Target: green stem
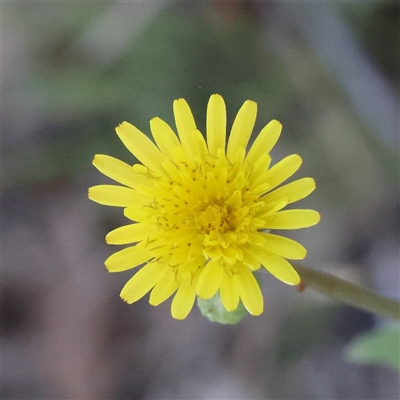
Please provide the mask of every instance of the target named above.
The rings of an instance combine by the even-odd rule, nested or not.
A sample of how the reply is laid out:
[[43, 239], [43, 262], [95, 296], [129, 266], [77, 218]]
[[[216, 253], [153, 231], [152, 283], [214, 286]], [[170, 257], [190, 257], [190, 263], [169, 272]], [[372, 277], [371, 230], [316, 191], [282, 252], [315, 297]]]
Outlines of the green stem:
[[302, 282], [306, 288], [310, 288], [315, 290], [335, 299], [340, 300], [352, 306], [366, 311], [395, 319], [400, 321], [400, 302], [386, 298], [369, 290], [328, 274], [314, 270], [304, 266], [296, 264], [295, 268], [299, 274]]

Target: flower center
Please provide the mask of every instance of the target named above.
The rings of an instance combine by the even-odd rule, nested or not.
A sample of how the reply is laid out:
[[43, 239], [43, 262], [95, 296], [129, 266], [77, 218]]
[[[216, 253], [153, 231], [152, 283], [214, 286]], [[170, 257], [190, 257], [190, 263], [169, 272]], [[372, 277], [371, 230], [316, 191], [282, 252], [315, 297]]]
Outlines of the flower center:
[[[158, 226], [158, 231], [151, 240], [151, 250], [155, 257], [162, 258], [174, 266], [176, 259], [189, 260], [194, 259], [195, 250], [202, 255], [202, 259], [196, 257], [196, 262], [203, 264], [208, 260], [218, 261], [226, 270], [230, 270], [243, 259], [243, 247], [257, 240], [258, 230], [257, 221], [254, 217], [261, 205], [256, 194], [249, 191], [245, 183], [251, 172], [240, 163], [231, 164], [225, 157], [210, 157], [201, 163], [198, 159], [193, 162], [169, 163], [164, 164], [170, 178], [159, 177], [154, 180], [155, 195], [153, 208]], [[191, 252], [193, 248], [193, 257]]]
[[221, 234], [223, 234], [231, 230], [232, 230], [231, 221], [231, 217], [226, 207], [215, 204], [211, 204], [209, 205], [205, 205], [205, 209], [199, 212], [195, 217], [195, 221], [197, 228], [202, 235], [209, 235], [213, 231], [217, 231]]

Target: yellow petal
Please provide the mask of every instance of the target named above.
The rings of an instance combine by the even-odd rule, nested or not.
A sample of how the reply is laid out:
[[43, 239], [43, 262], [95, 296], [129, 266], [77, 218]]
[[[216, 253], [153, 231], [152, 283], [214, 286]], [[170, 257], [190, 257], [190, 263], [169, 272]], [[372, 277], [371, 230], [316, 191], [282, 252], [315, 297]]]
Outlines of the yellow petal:
[[300, 209], [296, 209], [292, 210], [288, 210], [280, 211], [274, 214], [265, 222], [264, 229], [297, 229], [304, 228], [312, 226], [316, 224], [320, 221], [320, 214], [314, 210]]
[[136, 246], [125, 248], [119, 251], [114, 253], [106, 259], [105, 264], [109, 272], [119, 272], [128, 270], [137, 266], [149, 260], [151, 256], [147, 249], [143, 246], [136, 245]]
[[138, 175], [133, 169], [133, 167], [118, 159], [107, 155], [97, 154], [94, 158], [92, 163], [97, 169], [105, 175], [114, 180], [124, 185], [131, 187], [135, 187], [136, 185], [146, 183], [142, 176]]
[[248, 268], [243, 268], [241, 272], [233, 276], [237, 283], [241, 300], [242, 300], [243, 304], [249, 313], [253, 315], [260, 315], [263, 311], [263, 298], [261, 290], [258, 283], [253, 275]]
[[199, 260], [199, 264], [204, 264], [205, 258], [204, 260], [204, 256], [202, 252], [203, 248], [201, 244], [198, 243], [197, 244], [195, 240], [191, 245], [188, 251], [188, 256], [187, 258], [188, 262], [194, 262], [196, 259]]
[[261, 198], [267, 204], [273, 203], [281, 199], [286, 198], [288, 203], [289, 204], [300, 200], [308, 196], [316, 187], [315, 182], [313, 178], [305, 177], [287, 184], [270, 192]]
[[221, 247], [221, 253], [223, 258], [228, 264], [233, 265], [239, 260], [240, 262], [243, 258], [243, 254], [240, 248], [237, 246], [231, 245], [233, 246], [227, 247]]
[[223, 278], [221, 282], [220, 290], [220, 294], [221, 300], [223, 305], [227, 311], [233, 311], [237, 309], [239, 302], [239, 290], [236, 282], [233, 278], [228, 276], [227, 274], [223, 274]]
[[160, 279], [162, 277], [164, 270], [159, 264], [154, 262], [148, 264], [139, 270], [126, 284], [123, 288], [120, 294], [121, 298], [125, 301], [130, 304], [135, 302], [140, 299], [150, 291]]
[[264, 154], [258, 158], [254, 164], [250, 165], [251, 169], [251, 174], [249, 178], [249, 184], [252, 191], [254, 191], [255, 187], [261, 184], [267, 184], [269, 189], [271, 183], [268, 181], [269, 171], [269, 167], [271, 160], [271, 156], [268, 154]]
[[260, 268], [260, 262], [258, 258], [253, 254], [251, 250], [252, 246], [251, 245], [250, 249], [247, 247], [243, 247], [243, 264], [249, 267], [252, 271], [256, 270]]
[[219, 149], [223, 149], [225, 153], [226, 133], [226, 108], [225, 103], [221, 95], [215, 94], [210, 97], [207, 109], [207, 115], [206, 128], [208, 148], [211, 155], [216, 156]]
[[[193, 232], [193, 227], [185, 225], [182, 226], [178, 228], [180, 229], [173, 229], [166, 231], [162, 232], [163, 236], [164, 237], [166, 242], [173, 246], [174, 244], [177, 245], [182, 242], [185, 242], [185, 245], [191, 240], [193, 239], [194, 231]], [[188, 251], [188, 249], [185, 250]]]
[[236, 164], [238, 169], [239, 168], [240, 168], [245, 158], [246, 150], [244, 147], [238, 147], [235, 153], [232, 153], [231, 157], [228, 159], [231, 164]]
[[136, 206], [134, 207], [129, 207], [124, 209], [124, 216], [133, 221], [138, 222], [149, 222], [153, 220], [153, 218], [155, 210], [149, 206]]
[[175, 274], [172, 269], [173, 268], [168, 268], [166, 272], [160, 280], [155, 286], [151, 292], [149, 301], [151, 305], [156, 306], [160, 304], [169, 298], [177, 289], [179, 285], [178, 280], [177, 282]]
[[264, 155], [269, 153], [274, 146], [278, 140], [281, 133], [282, 127], [281, 123], [276, 120], [272, 120], [263, 128], [255, 140], [248, 153], [246, 160], [250, 165], [254, 164], [260, 157]]
[[157, 117], [151, 120], [150, 123], [151, 132], [158, 147], [165, 157], [171, 160], [175, 159], [176, 149], [182, 147], [176, 135], [170, 126], [164, 121]]
[[133, 125], [127, 122], [122, 122], [116, 129], [116, 133], [129, 151], [141, 162], [151, 170], [163, 173], [162, 162], [164, 158], [159, 150], [149, 138]]
[[[179, 244], [179, 247], [171, 249], [171, 253], [170, 264], [173, 265], [180, 265], [184, 263], [188, 260], [188, 249], [187, 245], [183, 246]], [[166, 243], [171, 243], [171, 246], [175, 242], [167, 239]], [[185, 243], [187, 240], [187, 238], [182, 237], [181, 239], [184, 239]]]
[[283, 182], [291, 176], [298, 170], [301, 165], [302, 161], [301, 156], [294, 154], [286, 157], [269, 169], [267, 175], [266, 173], [265, 179], [269, 184], [269, 190], [271, 190]]
[[131, 224], [120, 227], [113, 230], [106, 235], [106, 243], [111, 244], [118, 245], [132, 243], [144, 240], [154, 233], [157, 232], [158, 228], [156, 224], [137, 223], [135, 224]]
[[139, 205], [143, 205], [151, 201], [148, 197], [130, 188], [121, 186], [111, 185], [98, 185], [89, 188], [88, 197], [92, 200], [103, 205], [119, 207], [134, 207]]
[[265, 204], [258, 214], [257, 215], [258, 220], [261, 220], [265, 222], [261, 223], [261, 221], [260, 221], [260, 225], [258, 225], [258, 229], [265, 229], [265, 223], [269, 223], [273, 218], [276, 213], [284, 208], [288, 203], [286, 198], [283, 198], [283, 199], [275, 201], [276, 202]]
[[197, 259], [196, 262], [182, 262], [180, 266], [179, 265], [178, 270], [173, 270], [176, 274], [176, 278], [179, 282], [183, 279], [185, 279], [190, 278], [191, 274], [199, 268], [199, 266], [203, 266], [204, 265], [204, 261], [201, 263], [197, 262]]
[[192, 132], [197, 129], [193, 115], [189, 106], [187, 102], [183, 99], [178, 99], [174, 101], [173, 106], [175, 121], [179, 137], [183, 147], [187, 153], [190, 157], [194, 158], [196, 155], [193, 150], [193, 137]]
[[197, 293], [200, 298], [204, 299], [208, 299], [215, 295], [215, 294], [219, 289], [224, 271], [218, 263], [213, 261], [209, 261], [201, 273], [198, 280], [197, 285]]
[[299, 260], [305, 258], [307, 252], [305, 248], [299, 243], [289, 238], [269, 233], [261, 233], [266, 240], [265, 244], [265, 248], [274, 253], [288, 259]]
[[172, 179], [178, 182], [182, 181], [181, 180], [181, 173], [177, 165], [173, 162], [169, 160], [165, 160], [163, 163], [163, 166], [164, 168]]
[[180, 320], [185, 319], [191, 310], [193, 306], [196, 296], [196, 285], [192, 283], [192, 278], [190, 277], [183, 280], [176, 293], [173, 299], [171, 306], [171, 313], [174, 318]]
[[246, 149], [248, 141], [253, 130], [256, 118], [257, 112], [257, 103], [248, 99], [242, 106], [238, 112], [233, 124], [228, 142], [227, 151], [227, 157], [232, 161], [234, 157], [239, 148]]
[[216, 199], [219, 191], [221, 187], [218, 183], [217, 179], [212, 171], [209, 171], [206, 176], [206, 190], [208, 194], [210, 199]]
[[300, 278], [298, 274], [288, 261], [282, 257], [267, 250], [258, 246], [254, 246], [253, 249], [254, 254], [259, 258], [262, 265], [274, 276], [278, 279], [287, 284], [292, 285], [296, 285], [300, 283]]
[[192, 133], [192, 145], [195, 156], [196, 154], [202, 160], [204, 160], [206, 155], [208, 152], [207, 145], [205, 141], [203, 136], [199, 130], [195, 129]]

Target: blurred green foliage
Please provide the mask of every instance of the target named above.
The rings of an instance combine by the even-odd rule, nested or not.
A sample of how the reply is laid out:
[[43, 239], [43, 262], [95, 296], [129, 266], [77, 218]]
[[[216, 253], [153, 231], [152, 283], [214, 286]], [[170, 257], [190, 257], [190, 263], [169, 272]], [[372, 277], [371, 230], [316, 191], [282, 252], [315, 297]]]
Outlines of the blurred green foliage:
[[355, 362], [360, 364], [383, 365], [392, 367], [400, 371], [400, 326], [386, 326], [384, 327], [376, 328], [364, 334], [357, 337], [350, 345], [347, 350], [347, 357], [349, 361]]
[[295, 311], [297, 313], [289, 314], [283, 323], [280, 329], [280, 339], [276, 351], [276, 358], [279, 362], [280, 366], [284, 368], [289, 364], [309, 354], [311, 349], [317, 349], [327, 344], [337, 340], [333, 329], [334, 323], [334, 318], [338, 312], [338, 307], [330, 305], [319, 305]]

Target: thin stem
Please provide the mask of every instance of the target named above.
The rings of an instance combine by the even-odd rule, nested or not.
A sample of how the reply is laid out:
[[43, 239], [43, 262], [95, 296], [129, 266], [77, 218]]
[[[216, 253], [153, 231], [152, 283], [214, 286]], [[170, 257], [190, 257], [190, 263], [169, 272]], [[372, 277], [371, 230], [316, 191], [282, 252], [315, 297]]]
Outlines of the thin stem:
[[366, 311], [395, 319], [400, 321], [400, 302], [386, 298], [369, 290], [323, 272], [316, 271], [305, 266], [296, 264], [295, 268], [299, 274], [305, 287], [313, 289], [335, 299], [340, 300], [354, 307], [362, 309]]

